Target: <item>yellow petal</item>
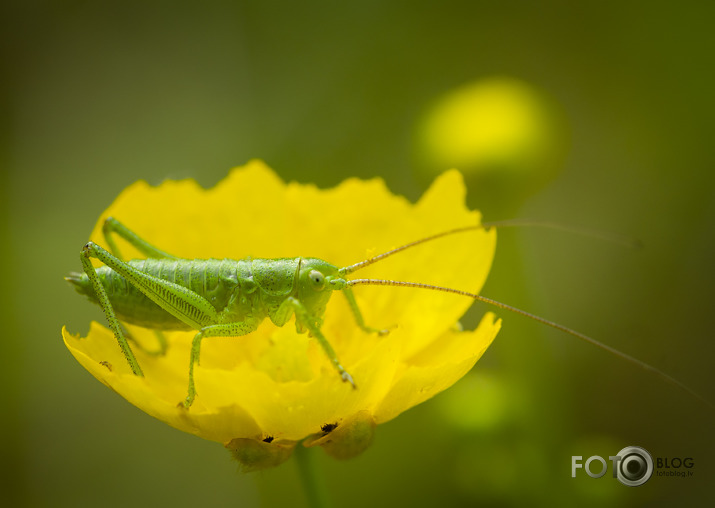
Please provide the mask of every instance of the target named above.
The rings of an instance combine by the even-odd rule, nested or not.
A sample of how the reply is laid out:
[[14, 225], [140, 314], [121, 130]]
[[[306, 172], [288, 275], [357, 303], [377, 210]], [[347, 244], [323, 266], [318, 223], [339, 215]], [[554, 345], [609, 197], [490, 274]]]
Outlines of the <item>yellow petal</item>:
[[488, 313], [474, 332], [465, 332], [449, 331], [433, 344], [429, 351], [424, 351], [404, 366], [404, 370], [394, 382], [388, 394], [374, 411], [375, 419], [378, 423], [383, 423], [397, 416], [402, 412], [423, 402], [451, 386], [470, 370], [492, 342], [501, 327], [500, 320], [494, 321], [494, 314]]

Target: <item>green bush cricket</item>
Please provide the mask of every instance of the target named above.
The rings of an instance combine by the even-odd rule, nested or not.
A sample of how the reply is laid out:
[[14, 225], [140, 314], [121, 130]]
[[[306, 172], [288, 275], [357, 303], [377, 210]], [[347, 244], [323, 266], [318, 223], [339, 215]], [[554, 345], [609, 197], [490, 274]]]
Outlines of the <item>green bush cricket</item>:
[[[343, 381], [357, 387], [352, 377], [341, 364], [336, 353], [321, 330], [325, 309], [333, 291], [343, 291], [357, 325], [366, 332], [384, 334], [389, 331], [372, 328], [365, 324], [351, 288], [357, 285], [386, 285], [434, 290], [461, 295], [524, 316], [590, 343], [656, 374], [710, 404], [687, 386], [652, 366], [572, 329], [519, 309], [479, 295], [455, 289], [421, 283], [380, 279], [346, 279], [347, 275], [399, 252], [449, 235], [494, 227], [533, 225], [561, 229], [569, 229], [552, 223], [525, 221], [500, 221], [452, 229], [419, 239], [351, 265], [339, 268], [321, 259], [303, 257], [271, 259], [249, 258], [239, 260], [223, 259], [180, 259], [153, 246], [111, 216], [103, 223], [103, 234], [110, 252], [92, 242], [86, 244], [79, 255], [85, 273], [72, 273], [65, 278], [81, 293], [100, 305], [133, 373], [143, 377], [143, 372], [133, 353], [121, 321], [155, 330], [162, 350], [166, 347], [161, 330], [196, 330], [190, 353], [187, 398], [179, 404], [188, 409], [197, 395], [194, 379], [194, 365], [199, 363], [202, 339], [209, 337], [236, 337], [250, 334], [268, 317], [275, 326], [284, 326], [294, 314], [297, 333], [308, 332], [316, 339]], [[123, 261], [112, 234], [119, 235], [148, 258]], [[95, 269], [90, 258], [97, 258], [105, 265]], [[623, 243], [622, 239], [607, 235], [610, 240]], [[585, 232], [594, 236], [604, 235]]]

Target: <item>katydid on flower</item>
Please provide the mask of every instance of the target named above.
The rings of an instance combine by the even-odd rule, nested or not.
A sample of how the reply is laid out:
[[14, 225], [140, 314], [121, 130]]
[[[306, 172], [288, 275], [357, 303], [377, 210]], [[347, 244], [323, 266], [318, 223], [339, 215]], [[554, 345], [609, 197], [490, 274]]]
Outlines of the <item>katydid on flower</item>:
[[[519, 314], [588, 342], [656, 374], [696, 396], [702, 398], [678, 380], [639, 360], [567, 327], [483, 296], [456, 289], [414, 282], [379, 279], [346, 279], [348, 274], [412, 247], [454, 234], [488, 228], [521, 225], [533, 225], [564, 229], [559, 225], [526, 221], [507, 221], [487, 223], [453, 229], [422, 238], [351, 265], [339, 268], [321, 259], [305, 257], [270, 259], [248, 258], [239, 260], [225, 259], [180, 259], [151, 245], [111, 216], [103, 224], [103, 235], [111, 253], [93, 242], [86, 243], [80, 255], [84, 273], [72, 273], [65, 278], [81, 293], [100, 305], [133, 373], [143, 377], [143, 372], [129, 344], [131, 337], [122, 326], [122, 322], [156, 330], [162, 351], [166, 346], [161, 330], [198, 330], [192, 342], [189, 364], [188, 394], [179, 404], [188, 409], [197, 395], [194, 379], [194, 366], [199, 364], [202, 339], [209, 337], [237, 337], [252, 333], [268, 317], [275, 326], [284, 326], [294, 314], [297, 333], [308, 333], [316, 339], [342, 380], [357, 388], [357, 384], [341, 364], [336, 353], [321, 330], [325, 309], [333, 291], [343, 291], [358, 326], [366, 332], [384, 334], [389, 330], [372, 328], [365, 324], [351, 288], [358, 285], [385, 285], [435, 290], [463, 296]], [[112, 234], [119, 235], [147, 258], [123, 261]], [[90, 258], [97, 259], [105, 265], [95, 269]]]

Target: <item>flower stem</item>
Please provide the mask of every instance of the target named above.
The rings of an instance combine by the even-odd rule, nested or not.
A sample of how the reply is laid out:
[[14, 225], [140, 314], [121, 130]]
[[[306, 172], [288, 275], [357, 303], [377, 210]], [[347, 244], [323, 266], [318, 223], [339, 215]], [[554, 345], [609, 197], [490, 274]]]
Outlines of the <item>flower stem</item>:
[[330, 505], [328, 500], [328, 496], [322, 476], [318, 473], [318, 469], [313, 450], [298, 444], [295, 449], [294, 453], [300, 476], [310, 508], [328, 508]]

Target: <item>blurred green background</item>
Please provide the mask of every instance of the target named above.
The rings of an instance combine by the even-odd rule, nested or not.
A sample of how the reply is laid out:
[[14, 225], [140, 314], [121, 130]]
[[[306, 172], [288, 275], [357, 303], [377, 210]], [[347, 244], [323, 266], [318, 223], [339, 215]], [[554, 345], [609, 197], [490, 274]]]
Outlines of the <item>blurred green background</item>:
[[[640, 239], [645, 247], [638, 252], [580, 236], [539, 229], [502, 230], [495, 264], [483, 294], [571, 326], [662, 369], [714, 401], [712, 301], [715, 206], [715, 94], [713, 4], [706, 2], [416, 2], [398, 1], [326, 2], [35, 1], [2, 4], [2, 239], [2, 473], [4, 506], [305, 506], [293, 462], [260, 474], [240, 475], [222, 446], [184, 434], [148, 417], [97, 382], [75, 362], [61, 341], [60, 326], [85, 334], [90, 320], [104, 317], [71, 290], [61, 277], [79, 267], [78, 254], [100, 213], [132, 181], [191, 177], [208, 187], [251, 158], [262, 158], [284, 178], [329, 187], [349, 176], [383, 177], [392, 190], [414, 200], [450, 161], [426, 157], [421, 127], [441, 99], [463, 86], [499, 76], [520, 80], [542, 97], [554, 122], [554, 156], [526, 163], [526, 175], [515, 177], [508, 159], [474, 162], [469, 201], [490, 220], [529, 217], [618, 232]], [[525, 319], [503, 313], [503, 331], [472, 372], [450, 390], [378, 428], [376, 442], [365, 454], [349, 462], [336, 462], [320, 454], [319, 464], [335, 506], [703, 506], [712, 503], [715, 471], [714, 414], [702, 402], [636, 366]], [[571, 455], [613, 455], [627, 445], [642, 445], [655, 457], [694, 457], [692, 478], [653, 478], [642, 487], [628, 488], [611, 478], [571, 477]], [[472, 324], [485, 308], [477, 305], [464, 323]]]

